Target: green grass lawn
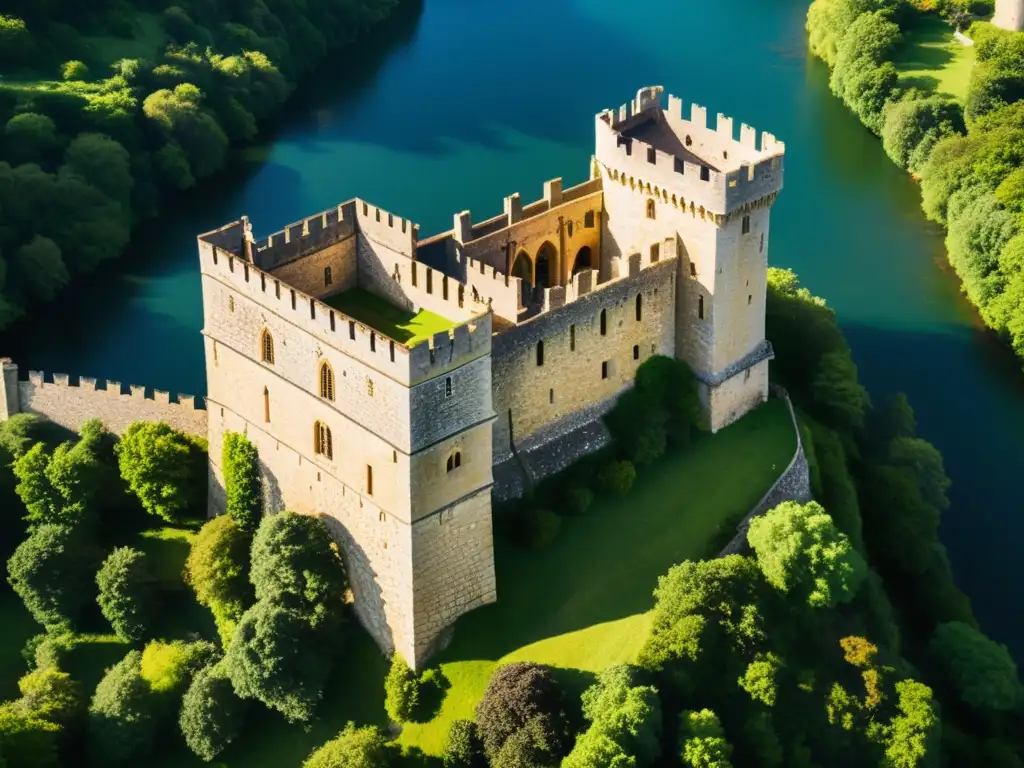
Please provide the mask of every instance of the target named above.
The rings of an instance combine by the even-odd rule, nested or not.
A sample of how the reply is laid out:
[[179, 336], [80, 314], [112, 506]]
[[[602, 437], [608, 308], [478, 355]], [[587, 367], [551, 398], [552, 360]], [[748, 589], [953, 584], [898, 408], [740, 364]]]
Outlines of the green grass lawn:
[[975, 60], [974, 48], [962, 45], [953, 38], [953, 28], [935, 15], [922, 16], [916, 27], [908, 31], [894, 63], [900, 74], [900, 83], [905, 87], [916, 87], [928, 92], [942, 93], [953, 97], [962, 103], [966, 97], [970, 73]]
[[325, 303], [340, 312], [368, 326], [399, 343], [411, 346], [426, 340], [438, 332], [447, 331], [454, 327], [454, 322], [427, 310], [422, 310], [417, 313], [413, 313], [394, 306], [381, 298], [360, 288], [354, 288], [325, 299]]

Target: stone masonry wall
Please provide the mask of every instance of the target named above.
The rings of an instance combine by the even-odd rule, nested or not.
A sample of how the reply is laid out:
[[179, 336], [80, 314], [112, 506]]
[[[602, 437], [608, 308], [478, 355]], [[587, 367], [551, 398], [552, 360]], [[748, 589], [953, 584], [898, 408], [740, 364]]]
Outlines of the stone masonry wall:
[[[16, 383], [18, 408], [10, 412], [35, 413], [76, 432], [86, 420], [98, 417], [110, 432], [121, 436], [131, 423], [138, 421], [164, 422], [185, 433], [205, 438], [207, 430], [207, 411], [197, 406], [192, 396], [177, 395], [179, 402], [171, 402], [169, 392], [156, 391], [153, 398], [146, 398], [144, 387], [131, 385], [131, 394], [123, 394], [120, 382], [106, 381], [106, 389], [96, 389], [96, 380], [82, 377], [77, 386], [70, 384], [67, 374], [53, 374], [53, 383], [45, 382], [43, 372], [29, 372], [30, 380]], [[17, 366], [13, 366], [15, 370], [13, 380], [17, 380]], [[7, 363], [5, 369], [14, 364]]]
[[[357, 266], [356, 249], [357, 235], [353, 234], [341, 241], [330, 245], [325, 248], [284, 264], [270, 271], [273, 276], [282, 282], [309, 295], [320, 298], [347, 290], [355, 286], [357, 279]], [[328, 286], [325, 281], [325, 270], [328, 266], [331, 271], [331, 282]]]
[[415, 658], [418, 664], [438, 650], [446, 642], [446, 630], [463, 614], [497, 599], [494, 561], [490, 487], [488, 487], [414, 524], [412, 538], [415, 583], [413, 599], [414, 603], [416, 643]]
[[[569, 415], [608, 400], [632, 383], [637, 366], [653, 354], [671, 355], [674, 345], [674, 260], [668, 260], [641, 270], [637, 276], [609, 283], [557, 309], [546, 312], [495, 337], [492, 354], [493, 366], [495, 423], [493, 460], [497, 463], [508, 457], [512, 437], [518, 446], [538, 430]], [[642, 294], [641, 321], [636, 320], [636, 295]], [[606, 312], [606, 335], [600, 334], [600, 312]], [[543, 365], [537, 365], [537, 346], [543, 341]], [[607, 378], [602, 378], [602, 363], [607, 363]], [[512, 434], [508, 431], [511, 411]]]
[[784, 399], [788, 408], [796, 437], [796, 449], [793, 457], [787, 467], [758, 503], [738, 525], [736, 535], [718, 555], [723, 556], [742, 552], [747, 545], [746, 537], [750, 522], [753, 518], [763, 514], [785, 501], [796, 501], [804, 504], [811, 499], [810, 473], [803, 447], [800, 432], [792, 404], [787, 393], [782, 388], [774, 388], [776, 395]]

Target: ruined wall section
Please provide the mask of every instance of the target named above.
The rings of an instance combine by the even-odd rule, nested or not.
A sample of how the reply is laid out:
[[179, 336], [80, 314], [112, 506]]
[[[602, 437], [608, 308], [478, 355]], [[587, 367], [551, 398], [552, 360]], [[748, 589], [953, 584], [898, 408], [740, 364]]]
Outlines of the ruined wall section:
[[[519, 446], [546, 426], [577, 412], [607, 401], [632, 384], [637, 367], [654, 354], [671, 355], [674, 349], [675, 259], [668, 259], [640, 271], [636, 276], [611, 282], [560, 308], [542, 314], [494, 338], [493, 350], [495, 427], [494, 432], [494, 462], [500, 462], [510, 454], [510, 438]], [[636, 320], [636, 296], [642, 293], [641, 320]], [[543, 341], [543, 365], [538, 365], [537, 348]], [[604, 310], [606, 333], [602, 336], [600, 318]]]
[[443, 646], [448, 638], [447, 630], [458, 617], [476, 608], [497, 601], [490, 491], [488, 487], [431, 516], [416, 522], [413, 527], [413, 568], [416, 578], [413, 598], [416, 642], [415, 658], [419, 664]]
[[215, 482], [223, 488], [223, 472], [220, 464], [223, 436], [226, 431], [243, 432], [257, 446], [261, 464], [266, 512], [274, 513], [286, 510], [324, 517], [341, 549], [355, 600], [355, 610], [361, 622], [385, 653], [396, 650], [411, 660], [416, 652], [413, 595], [413, 561], [412, 528], [357, 487], [352, 487], [333, 474], [330, 469], [310, 460], [304, 449], [297, 449], [270, 432], [266, 426], [234, 412], [228, 404], [211, 399], [210, 456]]
[[130, 394], [124, 393], [121, 383], [107, 380], [104, 388], [99, 388], [95, 379], [81, 376], [77, 385], [71, 383], [68, 374], [54, 373], [50, 382], [45, 381], [44, 372], [29, 371], [29, 381], [18, 381], [18, 366], [10, 361], [3, 362], [5, 387], [14, 391], [6, 393], [7, 413], [2, 415], [5, 419], [17, 412], [37, 414], [76, 433], [83, 423], [97, 417], [111, 433], [121, 435], [136, 421], [163, 422], [178, 430], [194, 436], [205, 438], [207, 431], [207, 411], [190, 395], [177, 394], [177, 401], [172, 401], [168, 392], [155, 390], [152, 397], [147, 397], [145, 387], [134, 385], [129, 386]]

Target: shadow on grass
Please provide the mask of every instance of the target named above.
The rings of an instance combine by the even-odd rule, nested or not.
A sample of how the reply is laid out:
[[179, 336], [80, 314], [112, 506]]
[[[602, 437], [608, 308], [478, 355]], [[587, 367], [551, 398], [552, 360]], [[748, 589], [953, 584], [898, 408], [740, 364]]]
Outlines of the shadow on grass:
[[928, 93], [938, 90], [940, 83], [939, 79], [933, 76], [927, 75], [916, 75], [912, 76], [902, 76], [899, 81], [901, 86], [908, 88], [916, 88]]

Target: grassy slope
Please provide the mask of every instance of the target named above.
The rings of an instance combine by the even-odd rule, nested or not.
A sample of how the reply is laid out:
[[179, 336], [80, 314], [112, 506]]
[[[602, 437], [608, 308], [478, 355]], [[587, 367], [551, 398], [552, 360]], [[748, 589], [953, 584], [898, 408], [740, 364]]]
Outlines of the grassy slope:
[[427, 310], [422, 310], [415, 314], [394, 306], [373, 294], [359, 288], [354, 288], [325, 299], [325, 303], [352, 318], [376, 330], [397, 342], [411, 346], [427, 339], [437, 333], [450, 330], [456, 323]]
[[901, 86], [916, 87], [928, 92], [942, 93], [953, 97], [962, 103], [966, 97], [970, 73], [975, 60], [974, 48], [962, 45], [953, 38], [953, 29], [935, 15], [922, 16], [915, 28], [909, 31], [894, 63], [900, 74]]

